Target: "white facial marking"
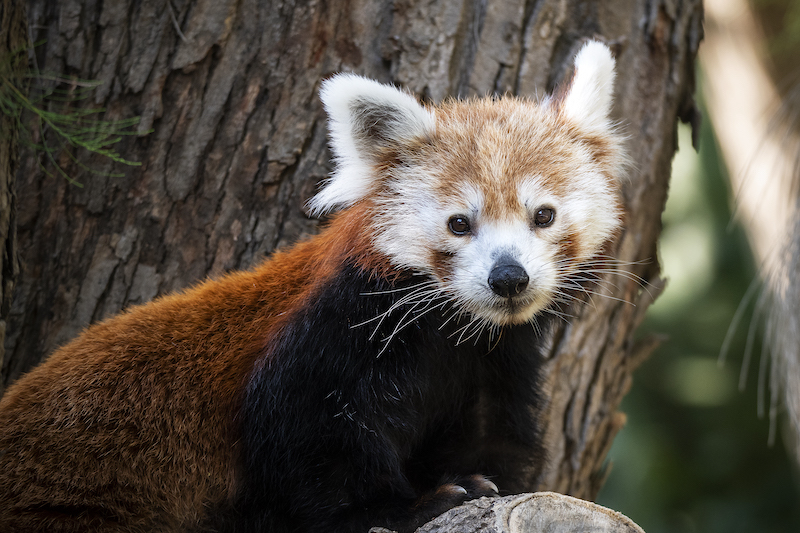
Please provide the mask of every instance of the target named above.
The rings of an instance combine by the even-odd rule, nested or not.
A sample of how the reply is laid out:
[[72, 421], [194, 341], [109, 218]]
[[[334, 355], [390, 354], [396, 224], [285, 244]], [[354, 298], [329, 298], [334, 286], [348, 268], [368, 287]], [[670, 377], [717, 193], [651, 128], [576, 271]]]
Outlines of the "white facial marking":
[[[531, 176], [516, 187], [522, 210], [506, 211], [501, 219], [493, 219], [487, 213], [484, 196], [479, 188], [467, 183], [461, 184], [448, 201], [435, 197], [436, 175], [423, 169], [405, 170], [407, 179], [394, 182], [394, 192], [401, 201], [386, 202], [375, 235], [375, 246], [392, 258], [397, 265], [426, 273], [438, 279], [458, 308], [496, 325], [525, 323], [553, 302], [562, 288], [564, 278], [574, 272], [579, 262], [591, 258], [619, 224], [612, 191], [604, 179], [590, 169], [572, 176], [580, 184], [561, 196], [555, 194], [542, 176]], [[501, 259], [518, 263], [528, 276], [528, 283], [520, 293], [509, 298], [494, 292], [489, 281], [492, 271]], [[468, 235], [455, 235], [447, 225], [453, 216], [462, 216], [468, 219], [471, 230]], [[580, 235], [575, 250], [577, 257], [564, 258], [561, 243], [574, 233]], [[534, 222], [537, 211], [543, 208], [553, 209], [553, 223], [539, 228]], [[448, 256], [448, 274], [444, 277], [432, 262], [434, 249]]]

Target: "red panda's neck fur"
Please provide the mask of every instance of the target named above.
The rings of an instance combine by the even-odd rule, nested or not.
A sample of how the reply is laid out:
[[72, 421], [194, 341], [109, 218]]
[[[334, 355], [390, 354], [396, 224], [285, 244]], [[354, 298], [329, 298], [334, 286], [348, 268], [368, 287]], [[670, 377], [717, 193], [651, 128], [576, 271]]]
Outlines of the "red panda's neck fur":
[[259, 285], [268, 292], [270, 301], [281, 301], [281, 309], [276, 311], [281, 314], [288, 309], [302, 307], [303, 303], [316, 294], [340, 271], [342, 266], [347, 263], [371, 275], [391, 279], [399, 275], [389, 258], [376, 250], [372, 242], [372, 221], [374, 206], [368, 201], [363, 201], [348, 209], [336, 214], [320, 234], [296, 245], [289, 250], [276, 252], [272, 258], [256, 270], [255, 274], [264, 273]]

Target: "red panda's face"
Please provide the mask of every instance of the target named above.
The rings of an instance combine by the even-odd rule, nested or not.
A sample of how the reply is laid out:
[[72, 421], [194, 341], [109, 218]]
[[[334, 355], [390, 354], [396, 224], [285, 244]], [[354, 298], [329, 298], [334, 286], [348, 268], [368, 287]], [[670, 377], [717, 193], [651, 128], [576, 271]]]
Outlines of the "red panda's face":
[[597, 255], [620, 228], [621, 210], [616, 175], [619, 156], [614, 137], [588, 136], [563, 117], [558, 109], [512, 98], [493, 101], [480, 100], [447, 104], [434, 110], [437, 121], [435, 131], [407, 153], [394, 154], [396, 165], [386, 169], [382, 187], [370, 200], [375, 206], [375, 245], [399, 266], [430, 274], [438, 281], [441, 291], [463, 311], [495, 325], [525, 323], [575, 286], [575, 274], [580, 266]]
[[498, 326], [525, 322], [573, 289], [580, 266], [598, 255], [619, 230], [622, 215], [619, 194], [619, 175], [623, 157], [621, 143], [608, 118], [614, 62], [605, 46], [592, 42], [579, 54], [572, 86], [561, 98], [536, 103], [519, 98], [485, 99], [446, 103], [433, 109], [420, 106], [409, 94], [356, 76], [342, 75], [326, 82], [321, 95], [331, 118], [332, 144], [339, 166], [327, 186], [310, 202], [311, 212], [322, 212], [364, 201], [370, 206], [371, 220], [365, 220], [377, 251], [387, 256], [396, 267], [430, 275], [436, 283], [435, 292], [449, 299], [457, 309], [485, 324]]

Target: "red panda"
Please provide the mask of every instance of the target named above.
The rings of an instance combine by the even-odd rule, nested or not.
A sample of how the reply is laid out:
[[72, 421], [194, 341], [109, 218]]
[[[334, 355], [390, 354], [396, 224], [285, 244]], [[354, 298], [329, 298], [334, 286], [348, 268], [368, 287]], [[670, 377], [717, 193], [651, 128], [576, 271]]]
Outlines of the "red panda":
[[452, 506], [479, 496], [532, 490], [545, 458], [537, 419], [545, 400], [540, 390], [541, 348], [548, 326], [576, 299], [621, 228], [620, 175], [624, 157], [621, 140], [609, 118], [615, 64], [606, 46], [590, 41], [576, 56], [574, 77], [563, 92], [538, 102], [510, 97], [449, 101], [435, 107], [422, 105], [408, 93], [354, 75], [340, 74], [322, 83], [321, 98], [329, 117], [335, 172], [308, 206], [315, 215], [338, 211], [319, 235], [275, 255], [253, 271], [234, 273], [126, 311], [92, 326], [10, 387], [0, 403], [0, 531], [6, 532], [365, 531], [375, 525], [408, 532]]

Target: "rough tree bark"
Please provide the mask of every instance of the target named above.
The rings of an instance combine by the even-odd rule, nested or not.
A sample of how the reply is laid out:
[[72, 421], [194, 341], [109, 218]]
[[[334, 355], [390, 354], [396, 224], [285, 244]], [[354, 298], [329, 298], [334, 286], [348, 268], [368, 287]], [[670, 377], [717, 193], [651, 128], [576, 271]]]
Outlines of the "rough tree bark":
[[[88, 174], [71, 164], [67, 169], [85, 188], [41, 174], [34, 154], [26, 154], [19, 178], [19, 237], [23, 269], [11, 315], [3, 382], [4, 386], [90, 322], [207, 276], [251, 265], [278, 246], [315, 231], [316, 222], [305, 218], [302, 205], [328, 171], [324, 118], [316, 95], [320, 80], [335, 71], [350, 70], [404, 86], [429, 99], [507, 91], [527, 95], [543, 94], [565, 79], [570, 61], [583, 39], [597, 36], [613, 45], [619, 65], [615, 114], [629, 135], [631, 174], [624, 193], [629, 215], [617, 255], [646, 286], [621, 276], [607, 289], [611, 298], [597, 298], [556, 334], [547, 361], [549, 395], [546, 440], [552, 455], [539, 486], [591, 500], [602, 485], [604, 458], [625, 417], [617, 409], [634, 370], [653, 347], [652, 341], [635, 342], [633, 333], [661, 286], [655, 245], [676, 141], [676, 119], [694, 120], [693, 65], [702, 30], [701, 0], [618, 0], [610, 3], [581, 0], [446, 0], [436, 3], [413, 0], [285, 1], [231, 0], [30, 0], [29, 16], [34, 40], [47, 39], [36, 51], [40, 69], [103, 81], [92, 104], [107, 107], [110, 118], [142, 115], [141, 131], [154, 132], [121, 142], [119, 152], [144, 164], [139, 168], [122, 168], [125, 177], [112, 179]], [[80, 155], [83, 163], [108, 171], [108, 162]]]
[[[18, 135], [15, 116], [0, 112], [0, 368], [4, 367], [4, 345], [7, 321], [18, 271], [16, 247], [16, 212], [15, 177], [19, 167]], [[22, 76], [27, 68], [27, 35], [25, 7], [24, 3], [11, 0], [0, 0], [0, 97], [10, 94], [11, 86], [22, 88], [23, 82]]]

